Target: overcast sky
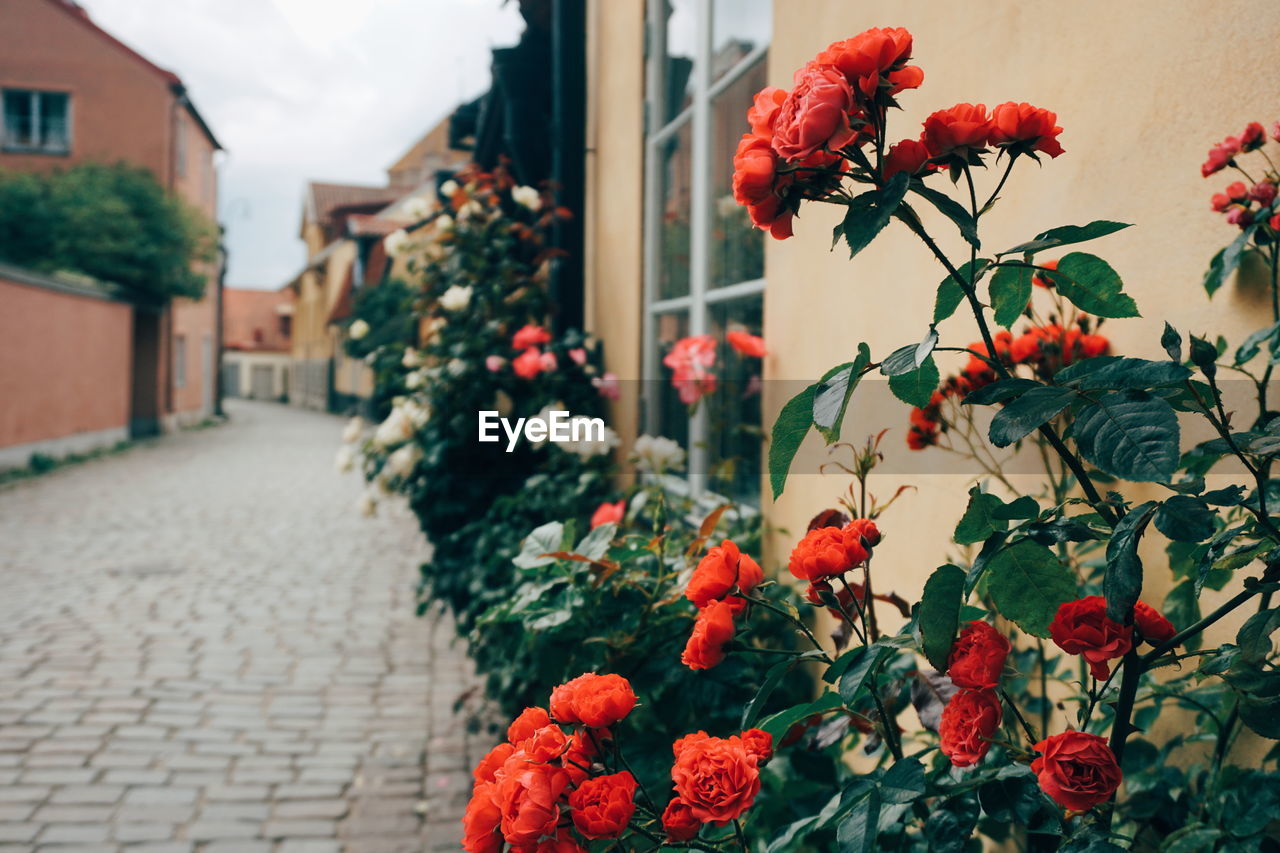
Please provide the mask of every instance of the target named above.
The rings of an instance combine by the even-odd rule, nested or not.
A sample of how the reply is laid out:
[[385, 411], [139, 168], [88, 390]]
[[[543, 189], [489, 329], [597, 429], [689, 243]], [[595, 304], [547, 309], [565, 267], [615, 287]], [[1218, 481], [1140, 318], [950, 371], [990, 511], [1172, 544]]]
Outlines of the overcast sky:
[[229, 286], [275, 288], [289, 280], [303, 264], [303, 248], [297, 236], [304, 185], [309, 180], [385, 184], [385, 168], [454, 107], [489, 88], [490, 48], [515, 43], [524, 27], [514, 0], [215, 0], [80, 0], [95, 22], [156, 63], [181, 75], [198, 108], [226, 150], [220, 171], [221, 219], [228, 231]]

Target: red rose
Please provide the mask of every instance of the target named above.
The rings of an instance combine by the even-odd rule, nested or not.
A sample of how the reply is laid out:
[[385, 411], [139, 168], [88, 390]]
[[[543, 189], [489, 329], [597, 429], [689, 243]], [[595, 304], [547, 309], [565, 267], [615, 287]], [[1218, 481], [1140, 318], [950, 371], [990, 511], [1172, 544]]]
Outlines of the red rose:
[[1009, 640], [992, 626], [980, 619], [967, 624], [961, 631], [952, 647], [948, 661], [947, 674], [957, 687], [974, 690], [998, 687], [1006, 659], [1011, 647]]
[[697, 836], [703, 823], [694, 816], [688, 804], [678, 797], [674, 797], [668, 804], [662, 815], [662, 821], [663, 827], [669, 839], [677, 842], [689, 840]]
[[815, 581], [841, 575], [866, 561], [870, 556], [869, 547], [879, 542], [880, 534], [872, 521], [858, 518], [841, 528], [825, 527], [812, 529], [794, 548], [789, 558], [788, 567], [792, 574], [802, 580]]
[[1033, 761], [1031, 767], [1038, 777], [1042, 790], [1061, 806], [1071, 811], [1082, 812], [1110, 799], [1122, 780], [1122, 773], [1111, 750], [1104, 739], [1096, 735], [1075, 731], [1066, 732], [1048, 737], [1034, 746], [1041, 755]]
[[850, 142], [855, 134], [850, 124], [850, 114], [856, 110], [852, 88], [845, 76], [832, 66], [810, 63], [795, 72], [794, 85], [776, 117], [772, 146], [779, 156], [791, 162], [803, 159], [823, 150], [837, 151]]
[[[701, 608], [714, 601], [722, 599], [735, 587], [747, 594], [764, 579], [762, 569], [749, 555], [741, 554], [735, 543], [725, 538], [721, 545], [712, 547], [697, 565], [686, 588], [685, 596], [697, 607]], [[740, 612], [747, 602], [734, 598], [730, 601], [735, 613]]]
[[476, 783], [487, 782], [494, 782], [497, 772], [505, 763], [515, 751], [515, 747], [509, 743], [503, 743], [496, 746], [482, 758], [473, 771], [473, 778]]
[[590, 839], [616, 838], [625, 830], [635, 810], [634, 796], [637, 784], [629, 772], [619, 772], [613, 774], [585, 780], [570, 795], [568, 800], [574, 825], [583, 836]]
[[742, 732], [740, 737], [748, 752], [756, 757], [758, 766], [763, 766], [773, 757], [773, 738], [769, 733], [757, 728], [753, 728]]
[[1221, 212], [1227, 208], [1231, 203], [1231, 199], [1225, 193], [1217, 193], [1212, 195], [1211, 200], [1211, 209], [1217, 212]]
[[1082, 358], [1091, 358], [1103, 355], [1107, 353], [1109, 349], [1109, 341], [1106, 337], [1095, 334], [1083, 334], [1079, 336], [1076, 347], [1079, 351]]
[[911, 176], [924, 175], [936, 171], [936, 166], [929, 163], [930, 155], [926, 146], [920, 141], [908, 139], [897, 143], [890, 147], [884, 162], [884, 177], [888, 179], [899, 172], [905, 172]]
[[1231, 164], [1234, 156], [1240, 152], [1240, 140], [1229, 136], [1227, 139], [1213, 146], [1208, 153], [1206, 162], [1202, 166], [1202, 177], [1206, 177], [1219, 171]]
[[544, 363], [541, 351], [532, 347], [527, 349], [511, 361], [512, 370], [523, 379], [534, 379], [544, 368]]
[[779, 160], [772, 148], [770, 139], [746, 133], [741, 139], [733, 160], [734, 170], [732, 182], [734, 198], [740, 204], [746, 206], [753, 225], [758, 228], [769, 231], [774, 238], [781, 240], [792, 236], [792, 222], [794, 210], [784, 204], [781, 195], [781, 183], [775, 169]]
[[1241, 151], [1248, 152], [1261, 148], [1264, 144], [1266, 140], [1264, 127], [1259, 122], [1250, 122], [1246, 127], [1244, 131], [1239, 138]]
[[693, 630], [681, 657], [682, 663], [691, 669], [698, 670], [710, 669], [723, 661], [725, 654], [723, 647], [734, 637], [733, 608], [728, 601], [713, 601], [699, 611]]
[[663, 358], [663, 364], [673, 370], [672, 385], [678, 390], [681, 401], [687, 405], [695, 404], [703, 395], [713, 393], [717, 386], [717, 377], [710, 369], [715, 365], [717, 342], [709, 335], [698, 335], [681, 338]]
[[1276, 199], [1278, 190], [1277, 184], [1271, 181], [1264, 180], [1254, 185], [1250, 192], [1250, 198], [1258, 202], [1263, 206], [1269, 206]]
[[904, 28], [873, 28], [848, 39], [833, 43], [816, 58], [815, 62], [836, 67], [865, 98], [874, 97], [883, 80], [891, 96], [905, 89], [918, 87], [923, 80], [923, 72], [917, 67], [904, 65], [911, 57], [913, 42], [912, 34]]
[[554, 837], [543, 838], [536, 846], [527, 845], [520, 847], [512, 848], [512, 853], [587, 853], [586, 849], [576, 841], [567, 827], [561, 827]]
[[735, 351], [744, 356], [758, 358], [763, 358], [767, 353], [764, 342], [762, 338], [740, 330], [732, 330], [726, 333], [726, 339]]
[[468, 853], [499, 853], [504, 849], [503, 837], [498, 834], [502, 813], [495, 799], [497, 785], [491, 782], [476, 784], [462, 819], [464, 834], [461, 847]]
[[672, 777], [677, 795], [689, 808], [693, 816], [702, 821], [722, 825], [739, 817], [751, 806], [760, 788], [757, 758], [749, 752], [740, 737], [718, 738], [703, 736], [681, 739], [672, 772]]
[[748, 109], [747, 118], [753, 135], [768, 140], [772, 138], [777, 117], [789, 93], [784, 89], [770, 86], [763, 89], [754, 96], [752, 107]]
[[874, 521], [870, 519], [853, 519], [844, 526], [847, 535], [853, 536], [868, 552], [881, 541], [881, 536]]
[[560, 814], [559, 801], [569, 783], [569, 777], [562, 768], [546, 764], [528, 763], [517, 753], [504, 767], [496, 798], [501, 812], [501, 829], [503, 837], [512, 844], [533, 844], [546, 835], [554, 835]]
[[1053, 642], [1069, 654], [1080, 654], [1088, 661], [1093, 678], [1104, 680], [1109, 676], [1110, 670], [1107, 661], [1124, 656], [1132, 648], [1132, 630], [1106, 617], [1106, 602], [1102, 596], [1089, 596], [1079, 600], [1062, 603], [1049, 627]]
[[507, 733], [509, 742], [515, 746], [519, 746], [534, 735], [538, 730], [550, 724], [551, 720], [546, 710], [539, 707], [528, 707], [510, 724]]
[[1056, 125], [1056, 113], [1029, 104], [1008, 102], [993, 109], [990, 125], [989, 142], [996, 147], [1005, 148], [1010, 154], [1042, 152], [1054, 159], [1064, 152], [1056, 138], [1063, 128]]
[[990, 124], [985, 105], [962, 103], [947, 109], [936, 111], [925, 120], [921, 140], [926, 146], [931, 156], [935, 158], [953, 156], [964, 158], [971, 152], [984, 150], [990, 133]]
[[1145, 641], [1154, 644], [1163, 643], [1173, 638], [1177, 632], [1171, 622], [1158, 611], [1143, 601], [1139, 600], [1134, 604], [1134, 622]]
[[628, 681], [620, 675], [586, 673], [555, 688], [550, 699], [551, 712], [557, 721], [563, 723], [579, 723], [595, 728], [605, 728], [614, 724], [628, 715], [636, 703], [636, 697]]
[[1280, 213], [1277, 213], [1268, 220], [1268, 224], [1271, 229], [1280, 233]]
[[527, 324], [515, 333], [512, 340], [512, 348], [518, 350], [525, 350], [532, 347], [537, 347], [550, 342], [552, 339], [550, 333], [543, 327], [533, 324]]
[[550, 762], [563, 754], [569, 745], [569, 740], [558, 726], [551, 723], [537, 730], [530, 738], [523, 742], [522, 747], [530, 761], [542, 763]]
[[593, 529], [608, 523], [621, 523], [625, 517], [626, 505], [625, 499], [615, 503], [605, 502], [600, 505], [593, 514], [589, 526]]
[[993, 690], [962, 690], [949, 701], [942, 713], [939, 727], [940, 749], [956, 767], [966, 767], [977, 763], [985, 756], [991, 745], [990, 739], [1000, 726], [1002, 718], [1002, 708], [999, 699]]
[[1227, 186], [1225, 191], [1229, 198], [1236, 201], [1246, 201], [1249, 195], [1249, 191], [1246, 185], [1240, 181], [1236, 181]]
[[[963, 371], [967, 379], [972, 383], [982, 383], [988, 376], [992, 377], [985, 384], [994, 379], [994, 371], [988, 363], [977, 355], [971, 355]], [[994, 358], [1006, 361], [1010, 356], [1010, 350], [1013, 338], [1012, 333], [1007, 330], [1002, 330], [994, 336], [995, 351]], [[967, 349], [986, 357], [991, 358], [984, 341], [978, 341], [969, 344]]]

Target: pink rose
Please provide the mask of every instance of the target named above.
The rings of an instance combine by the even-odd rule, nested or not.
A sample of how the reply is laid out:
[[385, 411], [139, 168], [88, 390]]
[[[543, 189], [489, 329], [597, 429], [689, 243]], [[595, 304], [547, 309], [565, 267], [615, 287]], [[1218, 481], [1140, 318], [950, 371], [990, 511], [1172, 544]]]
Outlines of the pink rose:
[[783, 104], [776, 119], [772, 147], [782, 157], [791, 162], [803, 159], [824, 149], [840, 150], [854, 138], [855, 132], [850, 124], [850, 115], [856, 111], [853, 89], [844, 74], [832, 66], [810, 63], [797, 71], [794, 78], [795, 85]]

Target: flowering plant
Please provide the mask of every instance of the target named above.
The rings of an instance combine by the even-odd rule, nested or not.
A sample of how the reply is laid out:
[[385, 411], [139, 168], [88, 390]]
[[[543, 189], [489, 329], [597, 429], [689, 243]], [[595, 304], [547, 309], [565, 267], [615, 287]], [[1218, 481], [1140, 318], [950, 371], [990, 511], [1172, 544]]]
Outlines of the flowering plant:
[[[1050, 229], [1000, 252], [984, 251], [980, 226], [1018, 162], [1063, 156], [1056, 114], [1025, 103], [962, 104], [930, 114], [918, 138], [893, 142], [887, 127], [898, 96], [923, 84], [907, 30], [877, 28], [831, 45], [798, 72], [790, 92], [770, 87], [757, 94], [735, 161], [734, 191], [756, 226], [786, 240], [805, 201], [844, 207], [835, 235], [855, 256], [896, 219], [916, 236], [946, 272], [923, 336], [876, 361], [866, 344], [786, 404], [774, 424], [768, 462], [772, 491], [781, 493], [801, 443], [813, 428], [848, 454], [853, 485], [839, 507], [817, 514], [786, 562], [813, 609], [838, 625], [823, 641], [741, 541], [698, 542], [699, 563], [685, 578], [685, 599], [698, 610], [680, 656], [685, 667], [710, 679], [741, 658], [774, 660], [739, 720], [674, 739], [668, 776], [634, 774], [611, 748], [619, 733], [601, 732], [596, 760], [558, 764], [512, 737], [500, 770], [478, 769], [465, 849], [574, 851], [604, 836], [621, 849], [964, 850], [1012, 838], [1031, 850], [1249, 850], [1274, 848], [1280, 778], [1239, 733], [1279, 739], [1280, 677], [1272, 639], [1280, 614], [1270, 603], [1280, 580], [1280, 529], [1271, 509], [1280, 492], [1269, 473], [1280, 443], [1267, 393], [1273, 361], [1280, 361], [1280, 304], [1273, 168], [1243, 196], [1237, 186], [1213, 201], [1242, 232], [1213, 262], [1206, 281], [1210, 293], [1253, 256], [1269, 269], [1274, 323], [1250, 336], [1227, 362], [1225, 346], [1164, 326], [1160, 360], [1112, 355], [1098, 323], [1139, 314], [1117, 271], [1102, 258], [1073, 248], [1129, 227], [1107, 220]], [[877, 437], [859, 449], [840, 443], [842, 420], [860, 381], [874, 370], [912, 410], [912, 446], [924, 447], [961, 434], [1002, 492], [976, 486], [955, 529], [956, 555], [931, 575], [918, 602], [908, 604], [873, 571], [878, 546], [896, 530], [867, 481], [881, 458]], [[1159, 610], [1142, 599], [1146, 573], [1139, 545], [1163, 537], [1176, 586]], [[1044, 488], [1025, 494], [1002, 476], [1001, 449], [1040, 449], [1048, 476]], [[766, 714], [768, 702], [807, 666], [815, 664], [826, 687], [805, 701]], [[1264, 146], [1260, 125], [1214, 149], [1203, 172], [1245, 168], [1236, 158]], [[1228, 412], [1218, 369], [1241, 371], [1251, 380], [1256, 414]], [[982, 338], [964, 347], [945, 344], [941, 327], [963, 304]], [[801, 648], [766, 647], [753, 632], [764, 617], [791, 622]], [[689, 345], [676, 361], [683, 387], [706, 387], [708, 366], [699, 346]], [[1244, 606], [1256, 607], [1231, 642], [1202, 648], [1204, 631]], [[937, 213], [967, 243], [966, 259], [944, 253], [925, 222]], [[552, 696], [548, 722], [568, 741], [563, 725], [595, 726]], [[798, 769], [797, 782], [771, 795], [763, 762]], [[1183, 452], [1181, 420], [1205, 424], [1214, 436]], [[990, 194], [980, 193], [975, 168], [1003, 166]], [[963, 370], [944, 383], [936, 360], [959, 356]], [[1202, 616], [1199, 597], [1206, 586], [1223, 591], [1218, 604]], [[789, 814], [784, 826], [756, 821], [769, 808]], [[1160, 718], [1178, 714], [1190, 725], [1155, 727]], [[1204, 478], [1216, 467], [1226, 483], [1210, 490]], [[1259, 374], [1248, 367], [1265, 348], [1270, 356]], [[944, 172], [961, 192], [958, 200], [940, 184]], [[543, 789], [520, 780], [561, 779]]]

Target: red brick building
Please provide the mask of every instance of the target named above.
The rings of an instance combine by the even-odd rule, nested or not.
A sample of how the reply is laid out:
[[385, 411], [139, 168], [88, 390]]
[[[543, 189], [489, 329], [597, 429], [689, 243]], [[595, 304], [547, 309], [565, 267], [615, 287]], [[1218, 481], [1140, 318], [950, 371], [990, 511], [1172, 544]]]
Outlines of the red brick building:
[[225, 396], [282, 401], [288, 396], [293, 314], [292, 292], [287, 289], [273, 291], [235, 288], [226, 288], [223, 292], [223, 332], [222, 389]]
[[[216, 152], [222, 148], [191, 100], [179, 76], [146, 59], [102, 29], [73, 0], [0, 0], [0, 169], [45, 172], [85, 162], [128, 162], [149, 169], [160, 183], [214, 220], [217, 208]], [[209, 280], [202, 300], [177, 299], [160, 311], [139, 309], [129, 312], [130, 382], [127, 428], [130, 435], [152, 434], [165, 426], [199, 420], [217, 411], [221, 264], [201, 271]], [[28, 410], [22, 430], [8, 434], [0, 426], [0, 447], [31, 443], [31, 435], [54, 441], [75, 432], [74, 426], [50, 411]], [[0, 313], [14, 309], [57, 313], [66, 300], [4, 299]], [[75, 346], [40, 353], [45, 364], [64, 362], [68, 373], [83, 361]], [[33, 409], [10, 397], [6, 405]], [[28, 282], [9, 283], [15, 287], [39, 287]]]

